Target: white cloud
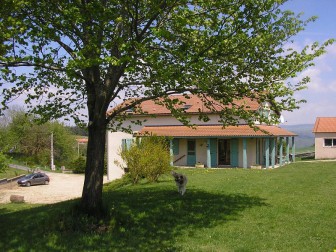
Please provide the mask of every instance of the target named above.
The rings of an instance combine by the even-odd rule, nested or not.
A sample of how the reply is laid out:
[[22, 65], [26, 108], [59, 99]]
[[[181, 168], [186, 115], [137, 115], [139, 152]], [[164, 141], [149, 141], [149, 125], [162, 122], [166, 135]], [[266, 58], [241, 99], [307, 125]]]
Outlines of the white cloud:
[[318, 102], [310, 102], [301, 105], [301, 108], [292, 112], [284, 112], [283, 115], [287, 124], [291, 125], [294, 124], [310, 124], [314, 123], [317, 117], [321, 117], [326, 116], [324, 117], [336, 116], [335, 105], [336, 104], [331, 103], [327, 100], [322, 100]]
[[[284, 112], [283, 114], [288, 124], [308, 124], [315, 123], [316, 117], [327, 116], [336, 116], [336, 99], [333, 98], [336, 96], [336, 54], [336, 43], [326, 48], [326, 53], [314, 60], [315, 65], [305, 70], [301, 73], [299, 73], [297, 78], [293, 79], [294, 83], [306, 76], [309, 76], [311, 80], [308, 84], [308, 89], [295, 94], [296, 99], [306, 99], [308, 103], [301, 104], [301, 108], [292, 112]], [[301, 50], [311, 40], [307, 39], [301, 44], [295, 42], [295, 50]]]
[[335, 92], [336, 95], [336, 79], [332, 81], [331, 80], [329, 87], [332, 92]]
[[297, 82], [306, 76], [309, 76], [311, 80], [308, 85], [308, 89], [314, 92], [321, 93], [336, 92], [335, 76], [334, 74], [336, 70], [336, 45], [328, 47], [327, 52], [323, 55], [315, 60], [315, 65], [308, 68], [299, 74], [297, 78], [293, 79], [295, 83]]

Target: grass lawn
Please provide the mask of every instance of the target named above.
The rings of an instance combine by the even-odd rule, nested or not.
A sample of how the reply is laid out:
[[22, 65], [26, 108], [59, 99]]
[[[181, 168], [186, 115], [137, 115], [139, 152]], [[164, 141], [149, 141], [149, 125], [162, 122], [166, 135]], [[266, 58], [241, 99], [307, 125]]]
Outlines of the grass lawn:
[[23, 174], [27, 174], [27, 171], [17, 169], [9, 168], [4, 172], [0, 172], [0, 179], [8, 178], [12, 178]]
[[135, 186], [124, 184], [120, 181], [114, 182], [104, 187], [104, 198], [109, 217], [97, 223], [72, 211], [75, 200], [52, 205], [38, 206], [23, 204], [10, 204], [0, 205], [0, 251], [333, 251], [336, 247], [336, 195], [335, 191], [336, 177], [336, 162], [320, 162], [318, 163], [296, 163], [276, 170], [222, 169], [216, 170], [196, 169], [182, 170], [188, 177], [187, 193], [180, 197], [170, 176], [163, 177], [158, 184], [143, 183]]

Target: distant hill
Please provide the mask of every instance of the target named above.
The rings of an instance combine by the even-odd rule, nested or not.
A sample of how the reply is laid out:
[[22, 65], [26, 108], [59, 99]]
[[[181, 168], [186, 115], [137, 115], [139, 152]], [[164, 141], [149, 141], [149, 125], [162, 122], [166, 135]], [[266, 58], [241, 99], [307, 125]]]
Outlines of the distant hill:
[[279, 125], [283, 128], [297, 134], [298, 135], [295, 139], [295, 144], [297, 149], [305, 148], [314, 145], [314, 135], [312, 132], [314, 125], [315, 124], [302, 124], [298, 125]]

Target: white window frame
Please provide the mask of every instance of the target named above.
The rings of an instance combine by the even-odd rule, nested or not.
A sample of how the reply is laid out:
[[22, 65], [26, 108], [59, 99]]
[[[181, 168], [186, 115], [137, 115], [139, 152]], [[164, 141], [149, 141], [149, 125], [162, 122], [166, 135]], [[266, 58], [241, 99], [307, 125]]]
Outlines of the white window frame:
[[[330, 148], [336, 148], [336, 138], [324, 138], [323, 141], [323, 147]], [[331, 140], [331, 145], [326, 145], [326, 140]]]

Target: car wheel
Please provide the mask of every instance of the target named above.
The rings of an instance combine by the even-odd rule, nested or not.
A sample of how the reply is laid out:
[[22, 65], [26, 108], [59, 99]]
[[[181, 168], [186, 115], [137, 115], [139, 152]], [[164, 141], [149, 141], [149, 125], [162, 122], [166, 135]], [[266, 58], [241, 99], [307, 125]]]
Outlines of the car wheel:
[[31, 186], [31, 183], [29, 182], [27, 182], [26, 186], [29, 187]]
[[45, 180], [45, 183], [43, 184], [48, 185], [49, 183], [49, 181]]

